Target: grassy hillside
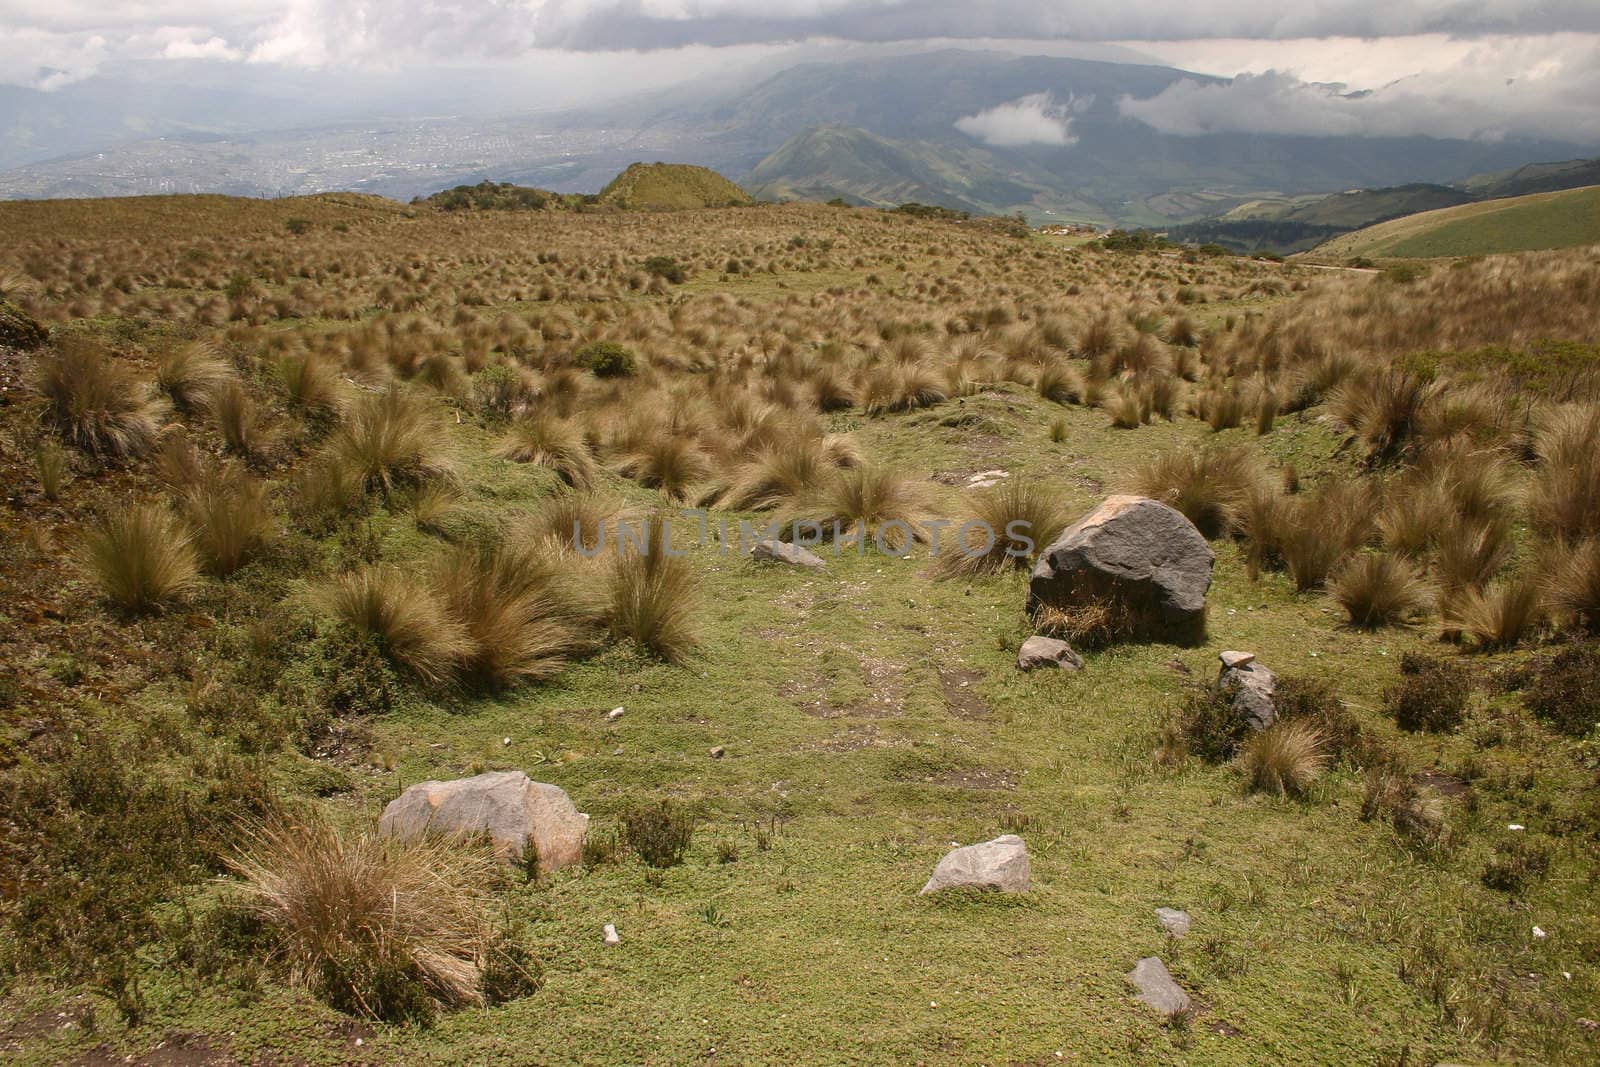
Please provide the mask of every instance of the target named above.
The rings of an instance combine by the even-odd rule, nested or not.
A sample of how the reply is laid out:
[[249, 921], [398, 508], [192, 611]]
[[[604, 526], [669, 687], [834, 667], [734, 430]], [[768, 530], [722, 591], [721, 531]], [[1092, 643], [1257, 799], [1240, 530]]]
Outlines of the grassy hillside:
[[703, 167], [679, 164], [656, 163], [652, 164], [634, 163], [622, 172], [600, 192], [598, 199], [601, 204], [636, 210], [673, 210], [741, 205], [751, 203], [751, 198], [743, 189], [715, 172]]
[[[1600, 308], [1600, 266], [1587, 251], [1485, 259], [1411, 278], [1052, 243], [878, 210], [801, 205], [676, 212], [436, 212], [337, 199], [304, 204], [179, 198], [0, 207], [0, 293], [53, 332], [39, 352], [0, 351], [0, 919], [0, 1054], [8, 1063], [607, 1064], [1595, 1063], [1600, 1012], [1600, 550]], [[1122, 640], [1134, 603], [1099, 597], [1028, 614], [1028, 550], [952, 559], [960, 522], [1026, 519], [1040, 540], [1124, 489], [1163, 498], [1204, 528], [1215, 559], [1204, 639], [1186, 645]], [[400, 846], [375, 837], [383, 807], [416, 783], [508, 769], [560, 787], [592, 819], [579, 865], [487, 865], [475, 839]], [[1027, 842], [1033, 883], [1026, 894], [917, 895], [948, 849], [1005, 833]], [[1246, 649], [1279, 674], [1282, 727], [1254, 736], [1210, 689], [1222, 649]], [[837, 519], [820, 571], [753, 562], [739, 546], [740, 523]], [[1146, 956], [1162, 957], [1192, 1005], [1169, 1018], [1136, 1001], [1123, 975]], [[1083, 670], [1020, 672], [1019, 644], [1044, 631], [1076, 643]], [[677, 556], [620, 547], [615, 521], [666, 520]], [[1159, 907], [1191, 914], [1187, 937], [1164, 934]], [[609, 521], [605, 549], [571, 535]]]
[[1318, 256], [1419, 258], [1489, 254], [1575, 247], [1600, 241], [1600, 185], [1585, 188], [1533, 194], [1442, 209], [1396, 219], [1334, 238], [1314, 250]]

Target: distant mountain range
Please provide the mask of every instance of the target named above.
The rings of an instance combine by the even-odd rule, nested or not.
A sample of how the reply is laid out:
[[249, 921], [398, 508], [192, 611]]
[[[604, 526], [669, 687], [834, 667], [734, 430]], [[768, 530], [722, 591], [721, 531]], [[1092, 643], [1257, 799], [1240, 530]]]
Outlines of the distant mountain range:
[[[1415, 183], [1446, 184], [1536, 161], [1585, 155], [1591, 147], [1547, 142], [1484, 142], [1419, 138], [1316, 137], [1234, 133], [1185, 136], [1164, 133], [1121, 112], [1122, 98], [1147, 99], [1184, 78], [1206, 83], [1219, 80], [1162, 66], [960, 50], [796, 65], [736, 86], [687, 87], [617, 104], [560, 112], [350, 121], [301, 129], [241, 132], [236, 127], [197, 129], [194, 113], [147, 125], [162, 136], [46, 160], [37, 160], [39, 119], [0, 128], [9, 150], [26, 135], [33, 149], [0, 153], [21, 163], [0, 172], [0, 197], [108, 195], [148, 192], [224, 191], [262, 196], [350, 188], [404, 199], [486, 179], [592, 194], [628, 163], [641, 160], [696, 163], [733, 177], [759, 198], [806, 197], [883, 205], [913, 200], [980, 213], [1024, 212], [1033, 219], [1162, 226], [1216, 216], [1246, 202]], [[141, 117], [117, 111], [116, 130], [138, 130]], [[43, 105], [29, 97], [27, 114], [37, 115]]]
[[1317, 197], [1252, 200], [1215, 217], [1166, 228], [1168, 239], [1184, 244], [1217, 244], [1238, 252], [1272, 252], [1285, 254], [1313, 249], [1335, 237], [1394, 219], [1485, 201], [1600, 185], [1600, 158], [1532, 164], [1510, 170], [1474, 176], [1454, 186], [1418, 183], [1386, 188], [1353, 190]]

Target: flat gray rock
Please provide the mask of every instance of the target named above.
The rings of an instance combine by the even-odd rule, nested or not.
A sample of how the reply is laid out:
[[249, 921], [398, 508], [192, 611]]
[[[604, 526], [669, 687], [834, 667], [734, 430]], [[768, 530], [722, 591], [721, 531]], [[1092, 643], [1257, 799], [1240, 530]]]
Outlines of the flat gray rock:
[[520, 771], [505, 771], [449, 781], [426, 781], [409, 787], [386, 807], [379, 820], [379, 834], [409, 841], [428, 834], [471, 836], [486, 834], [497, 856], [510, 863], [523, 862], [530, 847], [534, 849], [540, 871], [549, 871], [580, 862], [589, 816], [578, 811], [566, 793], [557, 786], [535, 782]]
[[989, 841], [955, 849], [944, 856], [920, 892], [926, 894], [954, 888], [973, 888], [1011, 893], [1026, 892], [1031, 884], [1031, 869], [1025, 845], [1020, 837], [1008, 834]]
[[1183, 937], [1189, 932], [1191, 925], [1191, 917], [1184, 911], [1165, 907], [1155, 908], [1155, 914], [1164, 931], [1174, 937]]
[[1238, 651], [1226, 650], [1220, 653], [1219, 657], [1224, 668], [1234, 668], [1244, 666], [1254, 661], [1255, 657], [1254, 653]]
[[1023, 642], [1018, 654], [1017, 667], [1025, 672], [1041, 668], [1053, 668], [1074, 672], [1082, 668], [1083, 660], [1066, 641], [1042, 636], [1032, 636]]
[[1203, 637], [1207, 596], [1215, 557], [1206, 541], [1189, 520], [1170, 506], [1148, 498], [1121, 495], [1110, 497], [1089, 514], [1075, 522], [1041, 553], [1031, 577], [1028, 598], [1029, 612], [1046, 605], [1070, 610], [1113, 600], [1135, 613], [1134, 637], [1194, 644]]
[[768, 562], [779, 562], [812, 570], [822, 570], [825, 566], [825, 561], [805, 547], [775, 540], [762, 540], [753, 545], [750, 551], [750, 558], [757, 561]]
[[1190, 999], [1186, 992], [1175, 982], [1163, 962], [1158, 957], [1148, 957], [1138, 961], [1134, 968], [1125, 976], [1139, 991], [1138, 1000], [1169, 1017], [1186, 1011], [1190, 1006]]

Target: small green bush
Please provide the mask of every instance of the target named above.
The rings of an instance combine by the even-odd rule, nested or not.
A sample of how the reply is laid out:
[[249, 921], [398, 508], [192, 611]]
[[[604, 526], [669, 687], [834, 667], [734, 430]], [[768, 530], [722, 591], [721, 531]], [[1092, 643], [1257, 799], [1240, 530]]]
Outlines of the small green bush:
[[1187, 751], [1209, 762], [1222, 762], [1234, 757], [1250, 730], [1248, 720], [1231, 706], [1238, 691], [1232, 686], [1219, 688], [1208, 686], [1188, 694], [1178, 714], [1177, 725]]
[[625, 346], [614, 342], [593, 342], [579, 350], [576, 357], [579, 364], [592, 371], [596, 377], [606, 378], [619, 377], [629, 377], [635, 374], [637, 369], [637, 358], [632, 350]]
[[666, 868], [681, 864], [692, 840], [694, 829], [693, 814], [667, 800], [663, 800], [655, 805], [640, 805], [625, 813], [623, 820], [623, 837], [628, 846], [635, 851], [646, 865], [655, 868]]
[[643, 267], [646, 272], [674, 284], [680, 284], [686, 280], [686, 273], [683, 267], [674, 259], [668, 256], [656, 255], [647, 258], [644, 262]]
[[1463, 719], [1472, 685], [1471, 673], [1459, 664], [1429, 656], [1407, 653], [1401, 660], [1399, 681], [1387, 690], [1384, 697], [1386, 707], [1401, 728], [1410, 731], [1448, 732], [1455, 729]]
[[1486, 887], [1514, 895], [1520, 894], [1529, 882], [1543, 877], [1549, 867], [1550, 851], [1547, 845], [1518, 831], [1514, 837], [1497, 843], [1493, 854], [1482, 872], [1481, 881]]
[[1600, 648], [1593, 645], [1574, 645], [1532, 665], [1524, 699], [1527, 705], [1538, 716], [1560, 731], [1574, 737], [1586, 737], [1600, 722]]
[[538, 956], [529, 946], [521, 924], [507, 922], [500, 927], [485, 945], [480, 964], [480, 992], [486, 1004], [499, 1005], [528, 996], [537, 991], [543, 983], [543, 968]]

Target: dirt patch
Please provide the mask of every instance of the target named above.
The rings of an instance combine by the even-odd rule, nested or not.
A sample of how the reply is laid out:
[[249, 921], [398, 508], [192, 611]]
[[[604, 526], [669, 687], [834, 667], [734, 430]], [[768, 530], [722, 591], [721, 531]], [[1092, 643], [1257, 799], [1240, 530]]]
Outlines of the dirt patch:
[[976, 684], [983, 679], [982, 673], [962, 668], [952, 669], [939, 669], [938, 675], [944, 699], [952, 714], [959, 718], [971, 720], [987, 719], [992, 711], [976, 690]]
[[1445, 797], [1454, 797], [1461, 796], [1471, 791], [1471, 786], [1465, 780], [1437, 769], [1426, 769], [1415, 774], [1412, 781], [1419, 787], [1430, 789]]
[[1015, 790], [1017, 786], [1016, 778], [1009, 772], [980, 768], [969, 768], [950, 772], [930, 778], [932, 784], [948, 786], [964, 789], [986, 791], [1006, 791]]
[[824, 751], [832, 753], [847, 753], [872, 748], [907, 748], [912, 743], [907, 738], [884, 734], [876, 724], [867, 723], [850, 726], [836, 732], [825, 740], [806, 747], [812, 751]]
[[91, 1050], [68, 1062], [79, 1067], [97, 1067], [114, 1064], [120, 1065], [133, 1064], [139, 1067], [218, 1067], [236, 1064], [240, 1062], [229, 1053], [213, 1043], [213, 1039], [203, 1034], [180, 1032], [173, 1032], [164, 1036], [151, 1050], [131, 1057], [114, 1054], [103, 1047]]

